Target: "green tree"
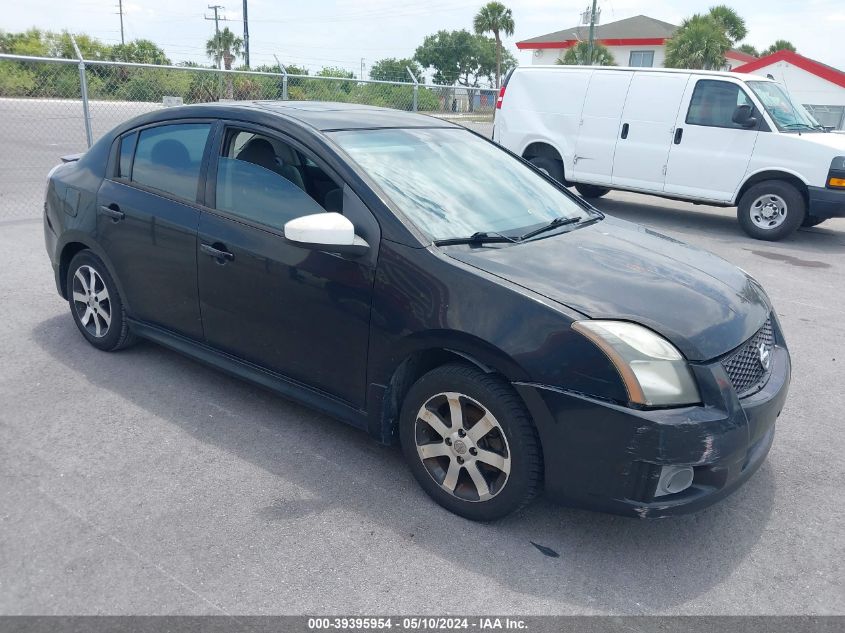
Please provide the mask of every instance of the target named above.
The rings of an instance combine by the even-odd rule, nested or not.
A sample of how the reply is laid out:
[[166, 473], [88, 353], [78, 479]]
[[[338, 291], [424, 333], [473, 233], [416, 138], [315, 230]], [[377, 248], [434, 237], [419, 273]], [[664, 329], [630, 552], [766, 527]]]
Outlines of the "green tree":
[[0, 32], [0, 52], [7, 54], [11, 54], [35, 56], [50, 56], [50, 51], [46, 33], [38, 29], [33, 28], [25, 32], [15, 33]]
[[[496, 70], [496, 54], [495, 41], [491, 38], [472, 34], [465, 30], [455, 31], [442, 30], [425, 37], [423, 44], [416, 49], [414, 59], [424, 68], [430, 68], [434, 71], [433, 76], [435, 83], [445, 85], [459, 84], [468, 87], [478, 87], [480, 78], [492, 79]], [[516, 60], [504, 50], [501, 60], [501, 69], [505, 72], [516, 65]]]
[[781, 50], [787, 50], [793, 52], [797, 52], [796, 47], [792, 43], [787, 40], [780, 39], [766, 49], [761, 53], [761, 56], [765, 56], [770, 55]]
[[400, 59], [392, 58], [385, 58], [377, 61], [370, 67], [369, 77], [374, 80], [385, 81], [394, 81], [407, 82], [411, 80], [406, 69], [410, 69], [417, 81], [421, 83], [423, 82], [422, 70], [418, 63], [412, 59], [404, 58]]
[[731, 42], [722, 24], [709, 15], [697, 14], [683, 21], [676, 33], [666, 42], [666, 55], [665, 66], [671, 68], [700, 69], [721, 69], [726, 63], [725, 53], [731, 47]]
[[760, 54], [755, 47], [749, 44], [743, 44], [739, 46], [736, 49], [744, 53], [751, 55], [755, 57], [760, 57]]
[[[233, 62], [241, 53], [243, 44], [243, 40], [235, 35], [228, 27], [226, 27], [207, 41], [206, 48], [206, 52], [209, 58], [215, 61], [218, 66], [222, 60], [225, 70], [231, 70]], [[226, 74], [226, 98], [233, 99], [233, 86], [232, 75]]]
[[171, 61], [166, 55], [163, 50], [150, 40], [144, 39], [137, 39], [124, 44], [119, 44], [112, 47], [110, 54], [111, 59], [117, 61], [124, 61], [134, 63], [141, 63], [161, 65], [170, 65]]
[[557, 64], [572, 65], [588, 65], [611, 66], [616, 65], [613, 57], [609, 49], [595, 41], [593, 47], [592, 60], [590, 60], [590, 47], [588, 42], [582, 41], [567, 50], [562, 59], [557, 60]]
[[747, 34], [747, 30], [744, 19], [740, 17], [735, 10], [725, 5], [719, 5], [711, 7], [707, 15], [719, 24], [724, 31], [727, 37], [731, 40], [731, 44], [740, 41], [745, 38]]
[[501, 34], [503, 33], [507, 36], [513, 35], [515, 27], [511, 9], [505, 7], [501, 2], [492, 1], [483, 6], [475, 16], [473, 22], [474, 30], [477, 35], [483, 35], [488, 32], [493, 34], [496, 46], [495, 50], [496, 54], [495, 87], [499, 88], [501, 79], [502, 49]]

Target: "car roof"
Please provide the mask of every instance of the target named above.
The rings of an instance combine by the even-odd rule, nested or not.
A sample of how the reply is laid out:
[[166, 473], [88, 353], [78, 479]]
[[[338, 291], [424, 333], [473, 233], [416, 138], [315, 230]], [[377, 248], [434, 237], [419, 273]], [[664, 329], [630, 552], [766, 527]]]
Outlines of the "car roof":
[[439, 118], [422, 114], [369, 105], [334, 102], [306, 101], [239, 101], [202, 104], [203, 107], [220, 108], [222, 114], [224, 109], [245, 109], [267, 113], [295, 120], [323, 132], [337, 130], [393, 128], [429, 128], [433, 127], [454, 128], [459, 126]]

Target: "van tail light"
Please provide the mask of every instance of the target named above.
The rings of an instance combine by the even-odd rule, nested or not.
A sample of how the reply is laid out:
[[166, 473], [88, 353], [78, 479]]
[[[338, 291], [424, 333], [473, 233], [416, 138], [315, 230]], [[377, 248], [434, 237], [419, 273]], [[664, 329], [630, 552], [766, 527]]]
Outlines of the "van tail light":
[[496, 109], [501, 109], [505, 93], [506, 87], [505, 85], [502, 85], [499, 91], [498, 97], [496, 103]]

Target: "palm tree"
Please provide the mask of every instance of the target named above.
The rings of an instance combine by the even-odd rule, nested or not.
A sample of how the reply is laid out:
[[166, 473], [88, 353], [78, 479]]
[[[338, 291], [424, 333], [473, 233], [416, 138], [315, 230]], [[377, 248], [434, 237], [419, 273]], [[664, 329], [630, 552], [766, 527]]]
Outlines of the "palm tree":
[[796, 52], [796, 47], [790, 42], [786, 40], [779, 39], [760, 54], [764, 56], [770, 55], [778, 51], [783, 50], [788, 50], [792, 52]]
[[501, 52], [502, 46], [500, 33], [504, 33], [507, 37], [513, 35], [515, 27], [511, 9], [507, 8], [500, 2], [493, 1], [483, 6], [474, 18], [473, 24], [476, 34], [481, 35], [488, 32], [493, 34], [496, 44], [496, 69], [495, 84], [498, 89], [500, 85], [501, 71]]
[[722, 26], [727, 37], [731, 40], [731, 44], [740, 41], [745, 38], [747, 34], [747, 30], [744, 19], [739, 16], [735, 10], [725, 5], [719, 5], [710, 8], [708, 15], [710, 17]]
[[[241, 53], [243, 44], [243, 40], [235, 35], [227, 26], [221, 31], [217, 32], [214, 36], [207, 41], [206, 50], [208, 57], [214, 60], [218, 68], [222, 59], [225, 70], [231, 70], [233, 62]], [[233, 99], [233, 87], [231, 75], [226, 74], [226, 98]]]
[[570, 65], [588, 65], [611, 66], [616, 65], [613, 57], [608, 48], [601, 44], [594, 42], [593, 46], [592, 61], [590, 58], [590, 47], [588, 42], [582, 41], [567, 50], [562, 59], [557, 59], [557, 64]]
[[755, 57], [759, 57], [761, 56], [759, 52], [753, 45], [747, 44], [743, 44], [739, 46], [738, 45], [737, 50]]
[[731, 41], [725, 31], [724, 25], [709, 15], [701, 15], [697, 14], [683, 21], [676, 33], [666, 42], [666, 55], [665, 66], [671, 68], [698, 69], [722, 69], [726, 63], [725, 54], [731, 45]]

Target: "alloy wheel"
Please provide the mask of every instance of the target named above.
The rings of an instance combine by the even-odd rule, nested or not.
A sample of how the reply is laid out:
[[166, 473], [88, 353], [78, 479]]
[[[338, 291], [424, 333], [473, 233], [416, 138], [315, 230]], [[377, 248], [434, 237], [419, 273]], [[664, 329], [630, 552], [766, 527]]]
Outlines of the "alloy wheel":
[[466, 501], [487, 501], [501, 492], [507, 483], [511, 468], [511, 458], [508, 443], [502, 428], [493, 414], [477, 401], [463, 394], [452, 392], [441, 392], [429, 398], [418, 411], [414, 431], [417, 454], [431, 477], [440, 487], [453, 496]]
[[88, 265], [82, 265], [75, 272], [73, 278], [72, 296], [74, 308], [79, 321], [89, 334], [97, 338], [101, 338], [107, 335], [111, 324], [112, 316], [111, 304], [107, 288], [101, 276], [95, 269]]

